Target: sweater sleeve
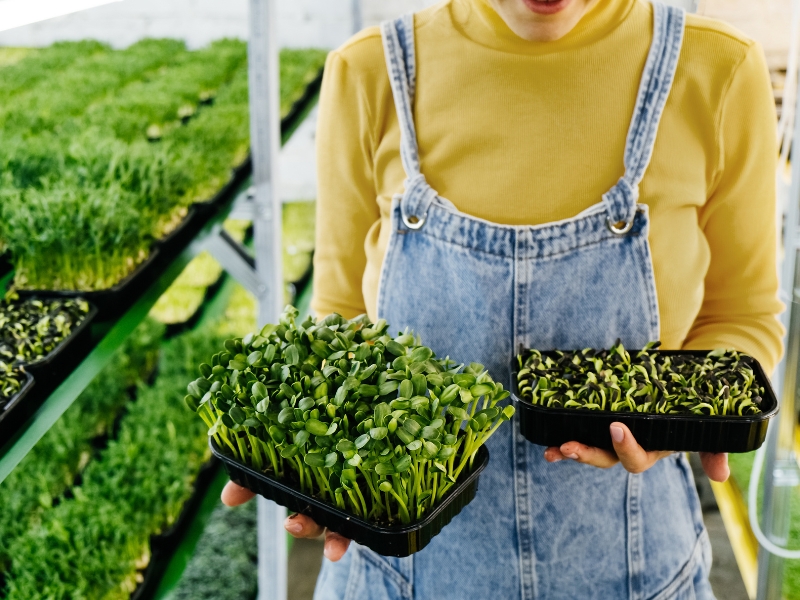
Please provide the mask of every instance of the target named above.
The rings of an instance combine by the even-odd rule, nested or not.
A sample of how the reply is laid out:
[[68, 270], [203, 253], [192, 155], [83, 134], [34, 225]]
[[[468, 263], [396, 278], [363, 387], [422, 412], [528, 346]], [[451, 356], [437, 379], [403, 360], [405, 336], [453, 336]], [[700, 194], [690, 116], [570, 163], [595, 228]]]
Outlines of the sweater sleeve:
[[336, 311], [349, 319], [366, 311], [362, 288], [362, 280], [366, 265], [365, 240], [370, 229], [380, 218], [373, 176], [373, 153], [369, 107], [363, 96], [364, 91], [357, 74], [347, 63], [339, 51], [331, 52], [327, 60], [320, 96], [316, 142], [318, 184], [316, 246], [314, 261], [314, 286], [312, 309], [320, 317]]
[[776, 156], [775, 113], [768, 71], [761, 47], [753, 43], [731, 77], [728, 90], [721, 104], [719, 120], [719, 164], [708, 201], [697, 216], [710, 250], [710, 262], [704, 285], [704, 299], [699, 313], [684, 343], [686, 349], [732, 348], [751, 354], [761, 362], [768, 373], [774, 369], [781, 356], [783, 328], [777, 317], [784, 307], [778, 298], [778, 282], [776, 260], [776, 192], [775, 188]]

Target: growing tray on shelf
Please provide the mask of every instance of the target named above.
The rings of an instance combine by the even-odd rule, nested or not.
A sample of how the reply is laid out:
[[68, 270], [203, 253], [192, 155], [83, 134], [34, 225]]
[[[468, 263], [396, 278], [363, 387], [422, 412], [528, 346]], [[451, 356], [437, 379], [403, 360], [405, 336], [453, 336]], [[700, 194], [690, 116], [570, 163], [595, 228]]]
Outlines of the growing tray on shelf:
[[30, 373], [26, 373], [26, 381], [19, 393], [14, 396], [4, 407], [0, 408], [0, 448], [8, 440], [19, 427], [38, 407], [43, 399], [43, 395], [35, 384], [35, 379]]
[[46, 355], [30, 363], [26, 363], [22, 365], [26, 370], [36, 375], [42, 382], [50, 378], [60, 378], [73, 369], [89, 352], [91, 345], [91, 326], [98, 313], [97, 308], [89, 302], [89, 311], [71, 333]]
[[292, 105], [289, 111], [281, 120], [281, 134], [285, 136], [291, 129], [299, 117], [301, 117], [307, 106], [320, 91], [324, 69], [320, 69], [319, 73], [316, 76], [306, 87], [303, 93]]
[[93, 291], [59, 290], [17, 290], [18, 295], [22, 298], [38, 297], [43, 298], [73, 298], [80, 297], [85, 299], [95, 306], [98, 312], [97, 316], [101, 321], [117, 319], [137, 300], [140, 293], [155, 281], [165, 264], [165, 260], [161, 260], [160, 249], [154, 248], [147, 259], [138, 265], [136, 269], [125, 278], [114, 286], [108, 289]]
[[131, 595], [131, 600], [144, 600], [154, 596], [168, 567], [170, 558], [185, 537], [197, 512], [217, 474], [220, 463], [214, 456], [202, 466], [194, 482], [192, 495], [184, 504], [176, 521], [166, 530], [159, 534], [150, 536], [151, 558], [143, 574], [143, 579]]
[[383, 555], [401, 557], [409, 556], [425, 547], [475, 496], [481, 471], [485, 468], [489, 460], [489, 451], [483, 446], [478, 450], [472, 470], [459, 478], [458, 482], [447, 493], [440, 504], [436, 506], [422, 519], [409, 525], [389, 526], [374, 524], [300, 491], [289, 482], [279, 480], [253, 469], [226, 455], [216, 445], [210, 437], [209, 442], [212, 453], [222, 461], [228, 474], [232, 481], [285, 507], [291, 511], [307, 515], [320, 525], [340, 534]]
[[3, 405], [0, 405], [0, 420], [2, 422], [4, 411], [11, 410], [29, 394], [33, 387], [35, 382], [33, 376], [27, 372], [25, 374], [25, 382], [18, 393], [11, 397], [11, 399]]
[[[758, 382], [765, 390], [760, 408], [762, 412], [756, 415], [736, 416], [669, 415], [562, 408], [550, 408], [533, 404], [519, 397], [517, 382], [518, 364], [516, 358], [512, 361], [512, 397], [522, 435], [532, 443], [544, 446], [559, 446], [572, 440], [591, 446], [611, 450], [613, 446], [609, 431], [610, 423], [621, 422], [628, 426], [638, 443], [646, 450], [661, 450], [711, 452], [748, 452], [759, 448], [764, 442], [769, 420], [778, 412], [779, 406], [770, 382], [759, 363], [753, 359], [753, 368]], [[672, 356], [684, 356], [705, 357], [709, 351], [672, 350], [657, 350], [650, 353]], [[543, 356], [553, 356], [555, 352], [542, 352]]]
[[2, 278], [8, 274], [13, 268], [9, 260], [9, 256], [6, 254], [0, 254], [0, 278]]
[[169, 255], [173, 255], [179, 250], [184, 247], [192, 240], [193, 236], [192, 225], [198, 217], [198, 210], [193, 204], [187, 208], [187, 213], [176, 227], [163, 237], [155, 241], [154, 247], [165, 254]]
[[[0, 445], [18, 430], [21, 425], [34, 413], [70, 372], [80, 364], [90, 351], [92, 343], [91, 327], [98, 313], [97, 308], [90, 304], [90, 309], [81, 322], [56, 348], [47, 355], [36, 361], [21, 365], [31, 379], [23, 403], [21, 397], [16, 398], [0, 410]], [[34, 379], [36, 383], [35, 389], [32, 389]]]
[[233, 168], [231, 172], [231, 176], [227, 183], [211, 198], [203, 201], [194, 202], [192, 206], [194, 210], [203, 213], [215, 211], [225, 203], [230, 197], [244, 182], [250, 175], [252, 171], [252, 159], [249, 154], [248, 157], [239, 165]]

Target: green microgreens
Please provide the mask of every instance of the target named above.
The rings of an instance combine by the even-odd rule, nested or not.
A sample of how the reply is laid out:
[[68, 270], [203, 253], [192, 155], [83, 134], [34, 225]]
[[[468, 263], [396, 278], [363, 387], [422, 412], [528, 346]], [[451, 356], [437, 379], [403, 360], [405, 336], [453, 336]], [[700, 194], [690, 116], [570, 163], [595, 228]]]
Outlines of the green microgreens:
[[21, 391], [26, 379], [25, 375], [21, 369], [14, 367], [7, 363], [0, 360], [0, 411], [2, 411], [7, 403], [11, 401]]
[[546, 354], [532, 349], [517, 357], [518, 371], [517, 378], [520, 397], [528, 402], [546, 407], [663, 414], [746, 415], [759, 413], [764, 389], [757, 381], [750, 357], [734, 351], [715, 350], [702, 357], [688, 355], [667, 355], [654, 351], [660, 343], [652, 342], [632, 357], [618, 341], [610, 350], [554, 351]]
[[86, 301], [79, 299], [20, 299], [13, 293], [0, 302], [0, 361], [10, 364], [29, 364], [47, 356], [81, 324], [89, 312], [89, 306]]
[[[120, 283], [151, 255], [153, 244], [175, 229], [186, 216], [189, 204], [210, 199], [231, 179], [231, 169], [243, 163], [249, 151], [249, 101], [245, 42], [230, 39], [215, 41], [206, 48], [190, 51], [178, 40], [143, 40], [121, 51], [97, 43], [59, 44], [23, 60], [0, 80], [0, 123], [4, 139], [0, 151], [0, 251], [7, 251], [14, 266], [14, 284], [17, 289], [90, 291], [107, 289]], [[284, 115], [318, 73], [325, 61], [325, 50], [281, 50], [281, 99]]]
[[298, 324], [298, 310], [288, 306], [277, 325], [267, 325], [258, 333], [225, 342], [225, 350], [213, 356], [212, 363], [200, 365], [201, 377], [188, 385], [187, 405], [204, 419], [216, 444], [254, 469], [293, 481], [300, 489], [365, 519], [382, 523], [401, 522], [406, 524], [418, 519], [438, 503], [472, 463], [479, 448], [514, 412], [513, 407], [497, 405], [510, 394], [477, 362], [463, 368], [448, 359], [439, 359], [412, 334], [407, 332], [391, 339], [386, 321], [373, 324], [364, 316], [348, 321], [335, 313], [318, 322], [311, 317]]

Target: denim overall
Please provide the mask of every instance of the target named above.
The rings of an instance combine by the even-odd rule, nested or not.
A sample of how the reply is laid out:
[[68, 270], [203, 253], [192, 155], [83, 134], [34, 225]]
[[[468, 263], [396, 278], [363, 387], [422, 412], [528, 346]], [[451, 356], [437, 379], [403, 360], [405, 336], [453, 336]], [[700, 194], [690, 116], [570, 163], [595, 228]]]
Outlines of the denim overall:
[[[412, 328], [440, 356], [448, 355], [459, 362], [481, 361], [498, 381], [510, 384], [510, 363], [519, 345], [543, 349], [609, 347], [619, 336], [632, 349], [659, 338], [659, 318], [648, 237], [648, 206], [638, 203], [638, 187], [652, 154], [659, 120], [670, 91], [683, 38], [684, 11], [654, 3], [654, 35], [641, 83], [624, 155], [625, 175], [595, 205], [573, 218], [538, 226], [499, 225], [462, 213], [430, 187], [421, 172], [412, 108], [415, 84], [413, 16], [382, 24], [385, 53], [401, 130], [401, 157], [407, 177], [404, 194], [393, 199], [390, 238], [379, 285], [378, 312], [397, 330]], [[544, 448], [525, 441], [513, 419], [489, 440], [490, 464], [481, 476], [477, 496], [425, 549], [408, 558], [384, 557], [354, 543], [339, 563], [324, 561], [315, 600], [488, 599], [713, 599], [707, 577], [712, 558], [692, 475], [684, 455], [673, 454], [642, 474], [629, 474], [620, 465], [604, 470], [566, 460], [551, 464], [543, 459]]]

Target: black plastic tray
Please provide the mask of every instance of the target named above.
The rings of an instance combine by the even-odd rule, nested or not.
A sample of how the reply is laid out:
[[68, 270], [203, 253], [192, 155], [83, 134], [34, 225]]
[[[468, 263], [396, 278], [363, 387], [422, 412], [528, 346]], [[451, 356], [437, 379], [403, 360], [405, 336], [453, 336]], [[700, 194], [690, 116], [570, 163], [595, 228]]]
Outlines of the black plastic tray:
[[281, 135], [284, 136], [291, 130], [297, 120], [304, 112], [308, 104], [320, 91], [324, 72], [324, 68], [321, 68], [315, 77], [306, 87], [303, 93], [292, 105], [290, 109], [287, 113], [281, 120]]
[[170, 559], [184, 538], [190, 527], [193, 519], [204, 499], [208, 490], [217, 474], [220, 463], [217, 459], [213, 457], [201, 467], [194, 482], [192, 495], [184, 504], [177, 519], [168, 529], [161, 533], [150, 537], [151, 558], [143, 574], [143, 579], [131, 595], [131, 600], [143, 600], [154, 596], [169, 565]]
[[36, 375], [38, 379], [44, 380], [50, 377], [61, 377], [75, 368], [89, 352], [91, 345], [91, 326], [98, 313], [97, 308], [90, 302], [88, 312], [78, 326], [73, 329], [68, 337], [61, 341], [50, 353], [30, 363], [25, 363], [21, 365], [28, 371]]
[[33, 376], [29, 373], [25, 372], [25, 382], [18, 393], [11, 397], [11, 399], [4, 405], [0, 406], [0, 421], [2, 421], [2, 415], [7, 411], [13, 409], [15, 405], [25, 398], [31, 390], [35, 384]]
[[253, 469], [222, 453], [213, 440], [208, 438], [212, 453], [222, 461], [232, 481], [281, 505], [292, 511], [309, 516], [318, 524], [342, 535], [383, 555], [401, 557], [409, 556], [425, 547], [475, 496], [481, 471], [485, 468], [489, 460], [489, 452], [483, 445], [478, 451], [472, 471], [463, 475], [437, 506], [421, 520], [406, 526], [380, 526], [359, 518], [328, 503], [301, 492], [288, 482], [280, 481]]
[[195, 202], [191, 205], [194, 210], [200, 212], [210, 212], [215, 211], [227, 201], [230, 197], [244, 182], [250, 175], [252, 171], [252, 158], [249, 154], [246, 159], [239, 165], [232, 169], [231, 176], [227, 183], [211, 198], [207, 200]]
[[[532, 443], [544, 446], [559, 446], [570, 441], [576, 441], [587, 445], [605, 449], [613, 449], [609, 428], [612, 422], [622, 422], [630, 429], [638, 443], [647, 451], [658, 450], [711, 452], [748, 452], [759, 448], [764, 442], [769, 420], [778, 412], [779, 406], [770, 382], [759, 363], [753, 358], [753, 365], [757, 380], [764, 388], [760, 414], [744, 416], [663, 415], [572, 409], [549, 408], [533, 404], [519, 397], [517, 385], [518, 364], [516, 358], [512, 363], [512, 397], [522, 434]], [[656, 352], [660, 354], [705, 357], [709, 351], [665, 350]], [[543, 357], [555, 352], [542, 352]]]
[[173, 255], [188, 244], [194, 238], [194, 233], [191, 226], [198, 217], [198, 210], [193, 204], [187, 208], [187, 214], [175, 228], [163, 237], [155, 241], [153, 246], [159, 249], [163, 254]]
[[96, 307], [98, 311], [98, 318], [103, 321], [117, 319], [135, 303], [141, 293], [155, 281], [164, 266], [160, 258], [160, 250], [154, 247], [151, 251], [149, 257], [124, 279], [111, 288], [97, 291], [53, 290], [17, 290], [18, 295], [22, 298], [38, 297], [43, 298], [84, 298]]
[[20, 402], [21, 398], [14, 399], [0, 413], [0, 446], [16, 432], [34, 413], [70, 372], [74, 370], [84, 359], [91, 349], [92, 344], [91, 327], [98, 313], [96, 308], [90, 304], [90, 310], [80, 324], [52, 351], [44, 357], [32, 363], [20, 365], [36, 382], [35, 390], [26, 394], [26, 402]]
[[1, 278], [8, 274], [13, 268], [9, 260], [8, 253], [4, 254], [0, 254], [0, 278]]
[[28, 417], [30, 417], [39, 406], [44, 397], [40, 392], [39, 387], [30, 373], [27, 373], [27, 380], [20, 392], [11, 399], [0, 411], [0, 448], [6, 443]]

